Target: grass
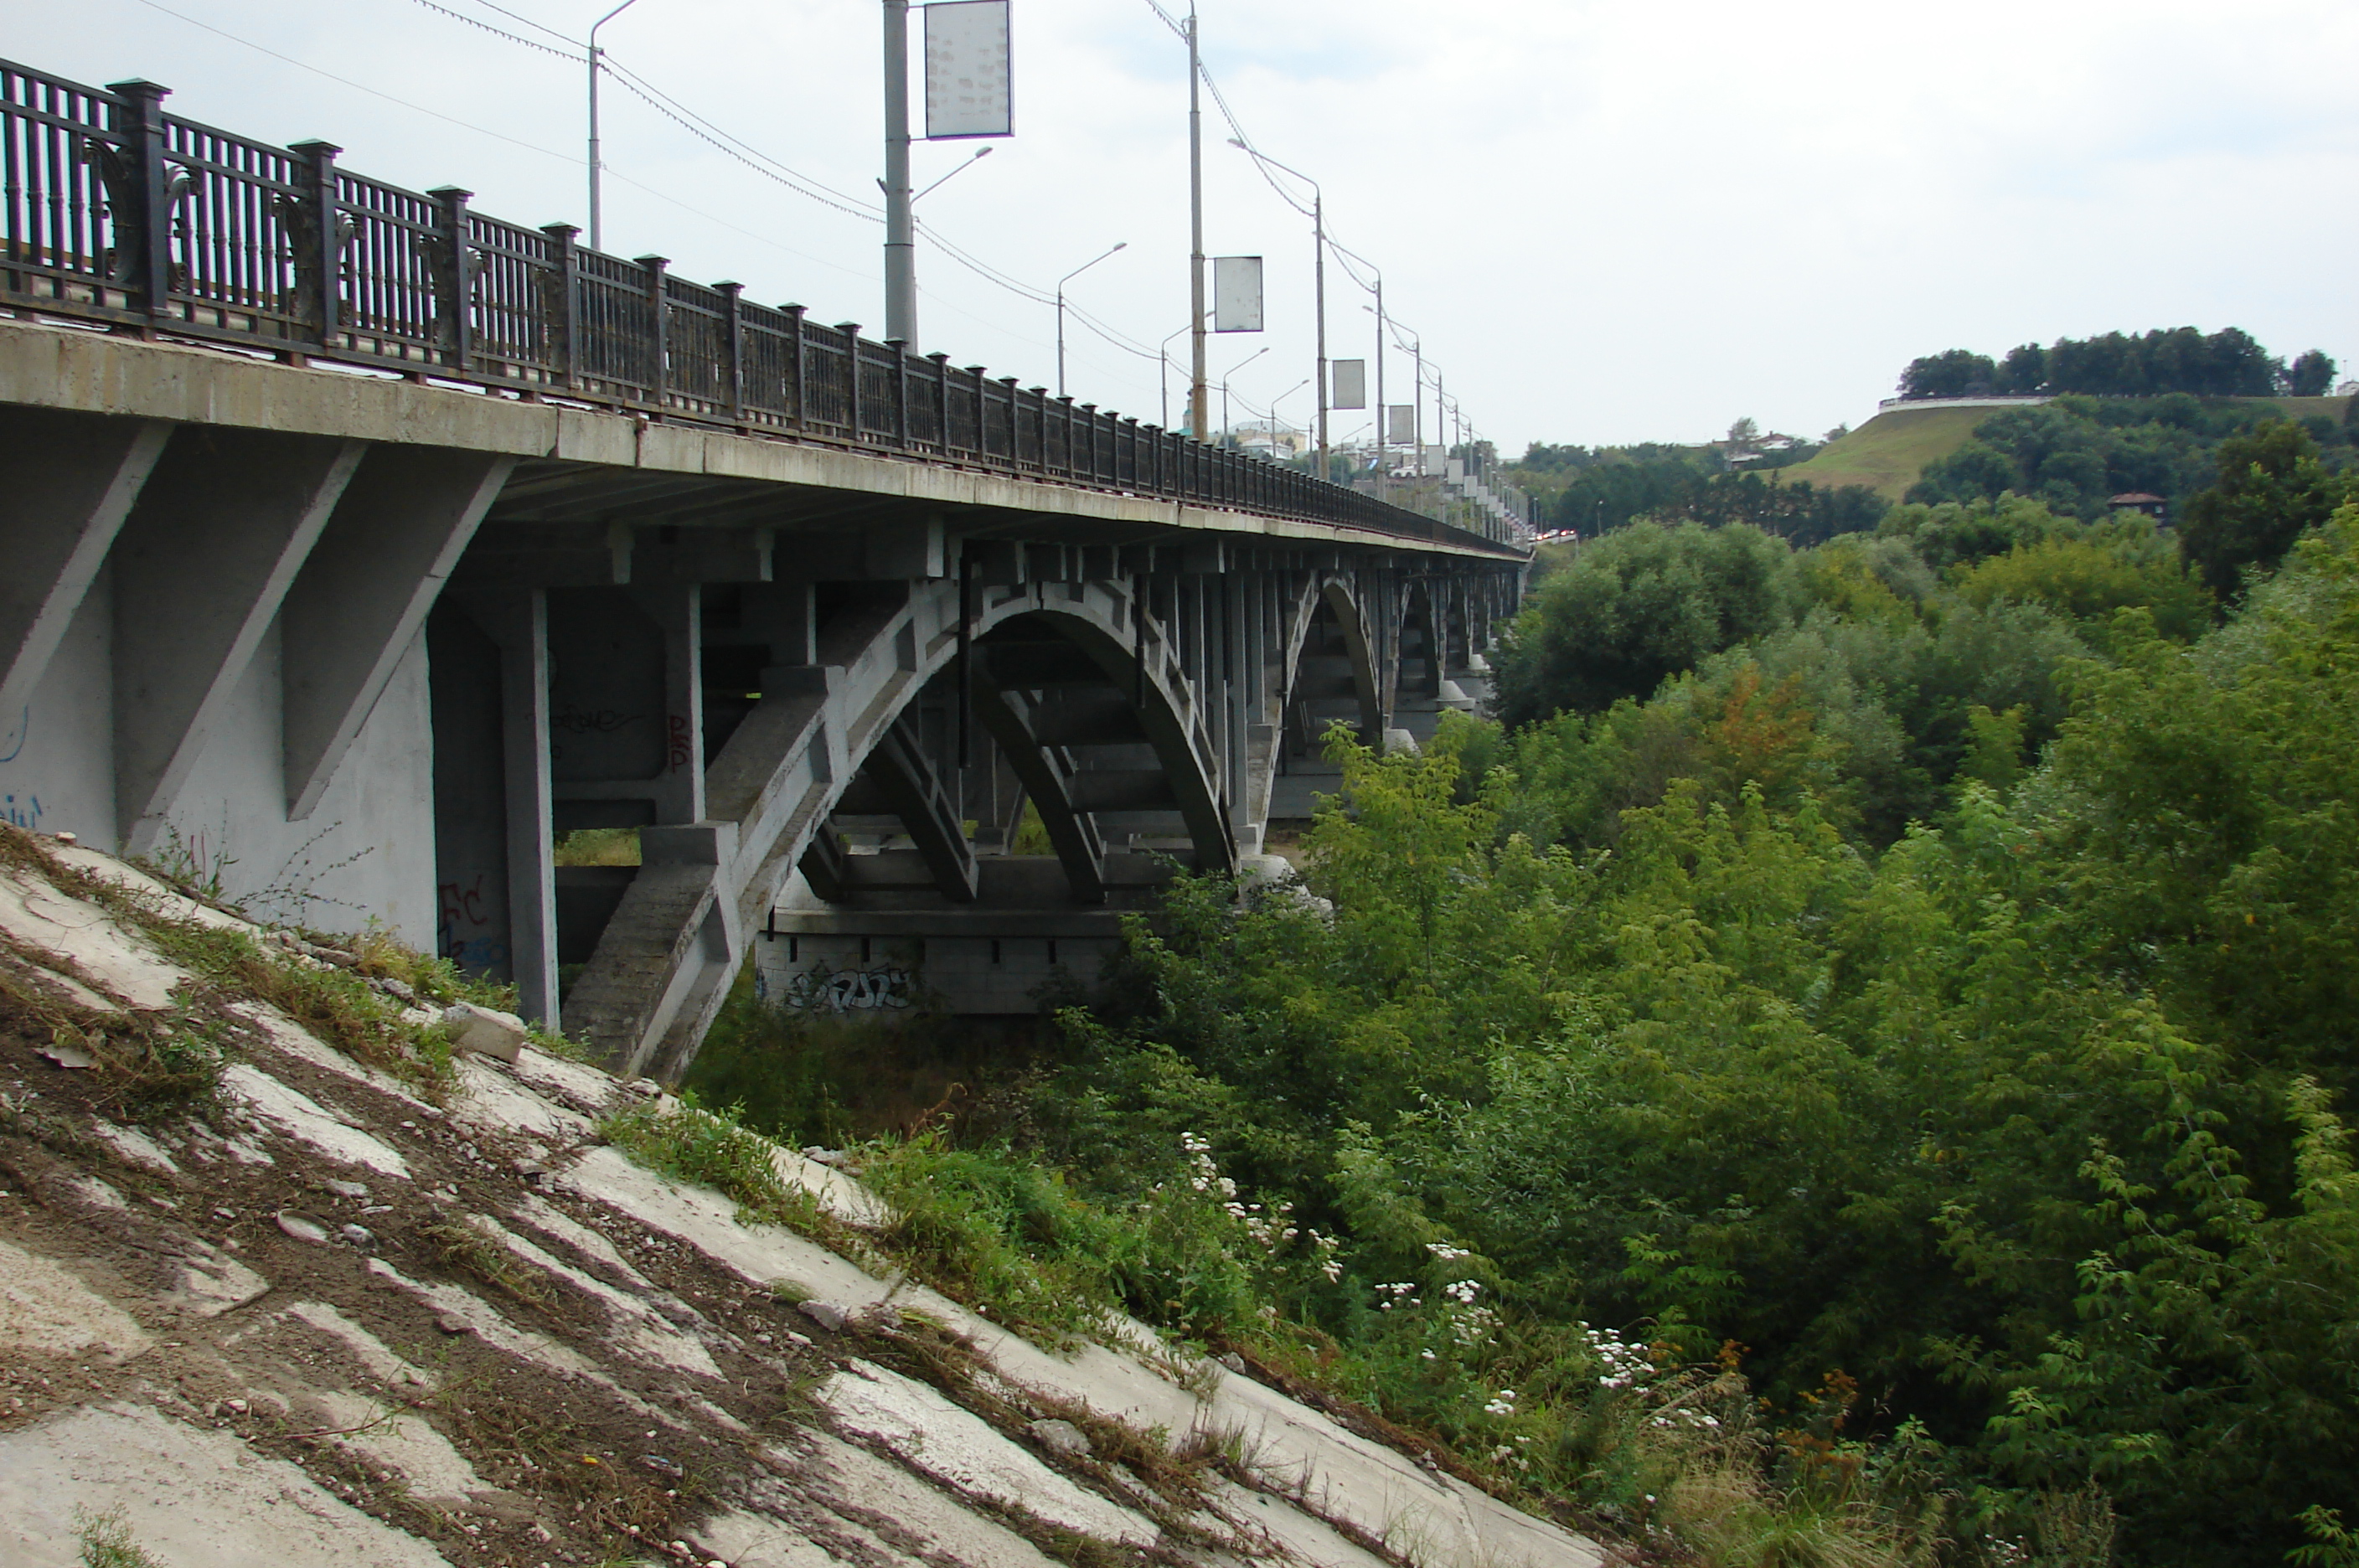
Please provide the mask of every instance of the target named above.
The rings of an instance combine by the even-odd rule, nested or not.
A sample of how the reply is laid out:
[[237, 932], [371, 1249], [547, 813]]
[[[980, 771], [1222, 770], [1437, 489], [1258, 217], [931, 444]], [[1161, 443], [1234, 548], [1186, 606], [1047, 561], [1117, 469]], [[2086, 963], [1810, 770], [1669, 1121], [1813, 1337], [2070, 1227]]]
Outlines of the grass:
[[636, 866], [642, 863], [639, 831], [636, 827], [581, 829], [559, 836], [554, 846], [553, 864], [559, 866]]
[[548, 1288], [506, 1248], [462, 1220], [435, 1220], [419, 1226], [416, 1235], [445, 1267], [489, 1286], [512, 1298], [543, 1310], [553, 1308], [556, 1300]]
[[1807, 461], [1775, 472], [1782, 482], [1807, 481], [1823, 489], [1862, 485], [1897, 503], [1929, 463], [1959, 449], [1979, 423], [2000, 410], [1989, 407], [1886, 410]]
[[85, 1568], [166, 1568], [165, 1563], [135, 1542], [118, 1508], [94, 1514], [77, 1507], [75, 1523], [79, 1550], [78, 1562]]
[[740, 1222], [782, 1224], [809, 1235], [832, 1234], [842, 1229], [811, 1193], [782, 1178], [775, 1162], [776, 1144], [744, 1127], [740, 1106], [709, 1110], [688, 1100], [669, 1104], [653, 1098], [600, 1120], [596, 1130], [637, 1162], [670, 1178], [712, 1187], [738, 1203]]

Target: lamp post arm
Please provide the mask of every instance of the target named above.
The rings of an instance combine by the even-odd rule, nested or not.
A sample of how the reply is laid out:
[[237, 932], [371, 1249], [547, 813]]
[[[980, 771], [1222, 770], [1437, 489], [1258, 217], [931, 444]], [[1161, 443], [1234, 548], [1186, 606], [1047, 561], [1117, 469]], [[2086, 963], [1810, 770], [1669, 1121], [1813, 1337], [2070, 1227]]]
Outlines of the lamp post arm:
[[599, 108], [600, 50], [597, 42], [598, 30], [637, 1], [624, 0], [592, 25], [587, 36], [588, 95], [587, 100], [588, 147], [589, 245], [592, 251], [603, 248], [601, 180], [602, 166]]

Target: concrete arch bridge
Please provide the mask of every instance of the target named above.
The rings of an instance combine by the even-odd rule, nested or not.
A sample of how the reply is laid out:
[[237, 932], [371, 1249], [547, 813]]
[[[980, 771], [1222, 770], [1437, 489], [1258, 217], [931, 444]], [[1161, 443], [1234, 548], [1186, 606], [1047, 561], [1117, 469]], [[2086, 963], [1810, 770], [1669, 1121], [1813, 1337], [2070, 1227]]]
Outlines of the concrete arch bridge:
[[[273, 148], [170, 119], [147, 83], [89, 90], [0, 67], [5, 134], [74, 143], [38, 178], [106, 184], [70, 201], [11, 205], [0, 278], [0, 809], [16, 824], [175, 861], [279, 917], [335, 930], [375, 917], [471, 969], [515, 980], [527, 1012], [592, 1038], [623, 1069], [677, 1073], [748, 957], [783, 1002], [817, 1008], [894, 1007], [925, 987], [963, 1013], [1022, 1012], [1060, 969], [1087, 976], [1172, 857], [1225, 870], [1263, 851], [1269, 823], [1307, 816], [1322, 730], [1339, 718], [1396, 744], [1481, 695], [1482, 651], [1516, 602], [1528, 550], [1518, 528], [1469, 512], [1440, 519], [834, 328], [574, 246], [569, 230], [517, 230], [469, 211], [462, 192], [405, 193], [341, 170], [330, 147]], [[637, 866], [559, 866], [559, 841], [590, 828], [638, 829]], [[69, 208], [105, 232], [40, 226]]]

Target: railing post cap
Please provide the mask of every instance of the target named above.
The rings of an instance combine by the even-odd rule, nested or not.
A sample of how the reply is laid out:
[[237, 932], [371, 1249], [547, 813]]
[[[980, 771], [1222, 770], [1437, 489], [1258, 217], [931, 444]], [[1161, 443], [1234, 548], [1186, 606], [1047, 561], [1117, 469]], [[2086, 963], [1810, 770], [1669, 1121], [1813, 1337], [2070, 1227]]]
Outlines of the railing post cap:
[[308, 158], [323, 161], [332, 159], [340, 155], [343, 149], [341, 146], [319, 139], [310, 139], [288, 144], [288, 150]]
[[947, 351], [936, 351], [927, 354], [924, 357], [940, 365], [946, 365], [949, 358]]
[[894, 350], [897, 353], [905, 351], [908, 345], [908, 340], [900, 338], [887, 338], [883, 341], [886, 346]]
[[472, 198], [473, 192], [468, 190], [447, 186], [429, 190], [426, 194], [437, 200], [446, 201], [463, 201]]
[[745, 286], [739, 281], [726, 280], [713, 283], [710, 287], [716, 291], [727, 294], [736, 294], [741, 292]]
[[554, 239], [570, 242], [582, 232], [581, 225], [560, 222], [542, 225], [539, 232]]
[[172, 93], [173, 89], [142, 79], [131, 79], [107, 84], [107, 92], [129, 98], [159, 101]]
[[857, 337], [860, 328], [860, 323], [850, 321], [841, 321], [835, 324], [835, 330], [842, 332], [850, 336]]
[[807, 307], [799, 303], [788, 301], [781, 304], [777, 308], [781, 312], [799, 315], [806, 311]]
[[662, 256], [649, 254], [634, 258], [636, 265], [652, 269], [657, 269], [668, 266], [670, 258]]

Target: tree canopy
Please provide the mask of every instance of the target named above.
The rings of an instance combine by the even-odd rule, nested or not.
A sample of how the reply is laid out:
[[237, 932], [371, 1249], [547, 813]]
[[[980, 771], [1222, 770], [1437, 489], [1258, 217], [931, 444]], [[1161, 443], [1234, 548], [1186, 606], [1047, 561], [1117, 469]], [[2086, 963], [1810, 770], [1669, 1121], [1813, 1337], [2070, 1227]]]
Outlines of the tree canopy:
[[2190, 326], [2130, 334], [2114, 332], [2085, 339], [2060, 338], [2046, 348], [2029, 343], [2009, 351], [2002, 363], [1969, 350], [1955, 349], [1913, 360], [1901, 374], [1898, 395], [1910, 399], [1992, 395], [2079, 394], [2100, 397], [2151, 397], [2176, 392], [2215, 397], [2263, 397], [2284, 391], [2299, 396], [2321, 396], [2332, 383], [2336, 365], [2320, 350], [2310, 350], [2287, 366], [2242, 329], [2228, 328], [2208, 334]]

